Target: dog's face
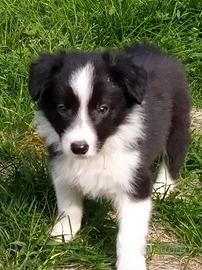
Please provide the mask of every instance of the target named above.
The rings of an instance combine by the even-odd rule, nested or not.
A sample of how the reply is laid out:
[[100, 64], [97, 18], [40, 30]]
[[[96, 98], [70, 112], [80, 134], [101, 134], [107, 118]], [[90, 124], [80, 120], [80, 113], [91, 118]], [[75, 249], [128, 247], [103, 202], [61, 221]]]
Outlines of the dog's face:
[[132, 60], [127, 55], [110, 52], [106, 52], [103, 54], [93, 53], [89, 54], [85, 53], [72, 52], [55, 55], [46, 55], [39, 58], [38, 62], [31, 65], [29, 83], [30, 93], [33, 99], [38, 101], [39, 110], [42, 110], [47, 119], [58, 134], [59, 134], [63, 152], [68, 155], [87, 157], [95, 155], [102, 147], [108, 137], [113, 134], [124, 120], [134, 105], [142, 102], [145, 93], [146, 75], [145, 71], [141, 68], [133, 65]]

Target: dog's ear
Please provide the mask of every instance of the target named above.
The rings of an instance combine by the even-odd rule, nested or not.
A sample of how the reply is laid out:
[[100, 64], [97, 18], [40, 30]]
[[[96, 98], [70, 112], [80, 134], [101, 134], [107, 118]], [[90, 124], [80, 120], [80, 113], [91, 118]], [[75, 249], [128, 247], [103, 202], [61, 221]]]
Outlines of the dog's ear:
[[30, 94], [33, 100], [36, 101], [40, 98], [42, 94], [46, 89], [46, 88], [52, 77], [56, 73], [61, 69], [62, 63], [59, 56], [49, 54], [40, 56], [38, 60], [30, 65], [28, 86]]
[[110, 74], [115, 82], [116, 82], [120, 85], [121, 85], [125, 92], [126, 97], [130, 106], [132, 104], [135, 102], [138, 104], [141, 104], [143, 100], [145, 94], [147, 82], [147, 73], [143, 67], [138, 66], [134, 64], [132, 56], [125, 53], [119, 52], [112, 50], [104, 53], [103, 54], [103, 58]]

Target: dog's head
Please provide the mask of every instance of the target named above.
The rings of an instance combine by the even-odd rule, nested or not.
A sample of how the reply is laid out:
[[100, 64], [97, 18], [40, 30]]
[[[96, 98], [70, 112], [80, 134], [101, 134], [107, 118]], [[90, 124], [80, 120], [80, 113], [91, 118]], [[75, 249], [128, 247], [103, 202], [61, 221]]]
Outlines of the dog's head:
[[82, 157], [94, 156], [102, 147], [108, 137], [115, 133], [117, 129], [123, 122], [127, 115], [136, 104], [141, 104], [144, 97], [146, 85], [146, 73], [144, 69], [135, 65], [132, 58], [125, 52], [108, 51], [103, 53], [93, 53], [71, 52], [56, 54], [44, 55], [39, 58], [37, 62], [31, 64], [29, 79], [29, 89], [32, 99], [38, 102], [39, 108], [60, 137], [60, 141], [64, 153]]

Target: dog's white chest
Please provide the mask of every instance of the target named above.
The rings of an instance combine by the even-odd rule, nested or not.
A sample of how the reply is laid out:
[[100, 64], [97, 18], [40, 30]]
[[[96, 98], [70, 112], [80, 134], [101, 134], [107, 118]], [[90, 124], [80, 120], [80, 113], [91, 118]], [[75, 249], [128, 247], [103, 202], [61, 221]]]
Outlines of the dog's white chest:
[[133, 179], [135, 171], [139, 165], [140, 159], [140, 155], [138, 151], [116, 151], [116, 152], [105, 154], [99, 154], [94, 157], [86, 159], [81, 158], [71, 159], [63, 156], [58, 158], [53, 167], [53, 179], [56, 186], [58, 181], [64, 183], [64, 184], [76, 186], [85, 194], [88, 194], [93, 197], [104, 196], [111, 198], [123, 191], [130, 190], [130, 183]]

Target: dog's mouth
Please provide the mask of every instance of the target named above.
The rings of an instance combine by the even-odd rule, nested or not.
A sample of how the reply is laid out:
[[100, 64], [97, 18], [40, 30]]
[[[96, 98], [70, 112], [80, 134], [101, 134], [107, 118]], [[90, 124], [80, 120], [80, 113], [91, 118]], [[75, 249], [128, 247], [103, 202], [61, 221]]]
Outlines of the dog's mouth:
[[89, 157], [93, 157], [86, 154], [87, 155], [77, 155], [73, 154], [73, 157], [76, 159], [81, 160], [85, 160], [91, 158]]

